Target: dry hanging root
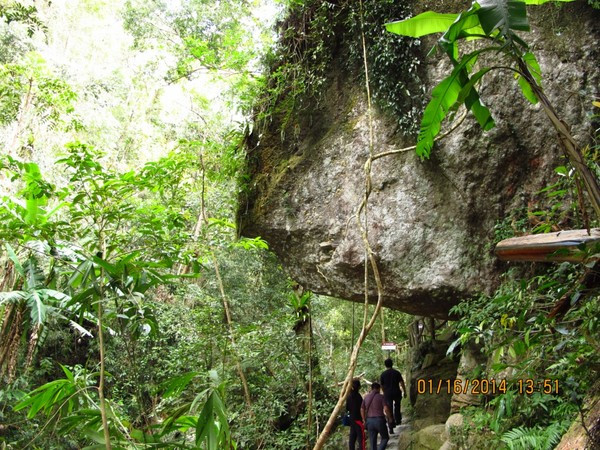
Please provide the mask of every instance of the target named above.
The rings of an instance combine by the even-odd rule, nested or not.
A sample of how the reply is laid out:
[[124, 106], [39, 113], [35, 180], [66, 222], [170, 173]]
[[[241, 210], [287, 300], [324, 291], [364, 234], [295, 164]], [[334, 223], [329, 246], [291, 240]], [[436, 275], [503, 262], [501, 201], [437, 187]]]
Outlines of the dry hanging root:
[[[362, 345], [378, 316], [382, 305], [383, 287], [374, 255], [368, 239], [368, 201], [371, 191], [371, 165], [374, 155], [374, 142], [371, 101], [365, 37], [364, 30], [362, 4], [362, 0], [358, 3], [360, 8], [361, 32], [365, 78], [365, 84], [367, 96], [367, 111], [369, 123], [369, 156], [365, 165], [365, 189], [363, 199], [356, 213], [356, 218], [365, 250], [365, 269], [364, 292], [365, 300], [364, 305], [363, 326], [352, 352], [348, 370], [336, 405], [315, 444], [314, 450], [322, 449], [331, 431], [349, 393], [351, 384], [356, 367], [358, 354]], [[368, 282], [369, 268], [370, 264], [376, 284], [377, 292], [377, 304], [371, 317], [367, 323], [369, 296]], [[364, 226], [361, 218], [361, 214], [364, 209]]]

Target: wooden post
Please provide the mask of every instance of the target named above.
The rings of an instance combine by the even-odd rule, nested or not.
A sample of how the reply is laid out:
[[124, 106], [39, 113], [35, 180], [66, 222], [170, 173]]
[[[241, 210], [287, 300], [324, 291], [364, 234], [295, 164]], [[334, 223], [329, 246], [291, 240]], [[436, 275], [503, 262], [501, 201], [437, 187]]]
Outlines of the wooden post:
[[583, 262], [588, 255], [583, 251], [578, 248], [582, 244], [589, 246], [600, 242], [600, 229], [591, 229], [589, 235], [587, 230], [572, 230], [550, 233], [523, 236], [506, 239], [500, 242], [496, 245], [495, 252], [499, 259], [505, 261], [562, 262]]

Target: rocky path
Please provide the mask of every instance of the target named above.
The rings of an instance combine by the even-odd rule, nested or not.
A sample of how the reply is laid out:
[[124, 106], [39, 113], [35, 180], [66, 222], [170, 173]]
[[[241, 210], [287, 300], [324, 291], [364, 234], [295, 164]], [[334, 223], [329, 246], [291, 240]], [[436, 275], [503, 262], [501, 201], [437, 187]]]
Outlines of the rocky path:
[[[402, 438], [409, 434], [412, 430], [412, 426], [410, 422], [403, 417], [403, 423], [399, 426], [394, 427], [394, 433], [389, 435], [389, 440], [386, 449], [389, 450], [407, 450], [407, 440]], [[368, 435], [367, 438], [367, 449], [369, 445], [368, 442]]]
[[408, 418], [409, 417], [404, 416], [403, 419], [402, 424], [394, 428], [394, 434], [390, 434], [390, 438], [388, 442], [387, 449], [392, 450], [403, 450], [407, 447], [402, 443], [407, 441], [403, 441], [402, 437], [408, 434], [412, 431], [412, 425]]
[[394, 434], [390, 434], [390, 438], [387, 445], [387, 449], [391, 450], [395, 450], [398, 448], [399, 442], [399, 435], [402, 431], [402, 427], [406, 426], [403, 424], [404, 425], [396, 426], [394, 429]]

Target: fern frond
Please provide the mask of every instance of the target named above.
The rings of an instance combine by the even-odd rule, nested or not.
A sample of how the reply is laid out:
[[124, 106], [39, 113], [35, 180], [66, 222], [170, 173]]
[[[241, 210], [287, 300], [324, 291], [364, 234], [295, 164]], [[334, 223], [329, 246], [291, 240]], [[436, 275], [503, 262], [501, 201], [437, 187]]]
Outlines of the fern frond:
[[564, 430], [562, 423], [554, 423], [546, 428], [538, 427], [517, 427], [510, 430], [503, 434], [501, 439], [507, 446], [511, 450], [529, 450], [533, 449], [540, 450], [550, 450], [557, 444]]

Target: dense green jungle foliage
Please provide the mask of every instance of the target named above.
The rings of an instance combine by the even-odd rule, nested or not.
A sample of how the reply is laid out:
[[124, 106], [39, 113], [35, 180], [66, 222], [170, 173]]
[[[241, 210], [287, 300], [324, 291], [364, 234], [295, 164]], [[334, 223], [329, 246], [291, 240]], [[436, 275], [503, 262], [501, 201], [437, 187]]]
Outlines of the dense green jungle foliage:
[[[389, 0], [360, 3], [349, 1], [294, 0], [266, 2], [192, 0], [169, 2], [83, 0], [79, 2], [0, 2], [0, 412], [1, 448], [211, 448], [310, 449], [333, 408], [362, 319], [362, 306], [309, 293], [287, 278], [263, 239], [238, 238], [234, 219], [240, 194], [248, 189], [244, 145], [251, 129], [275, 127], [283, 140], [300, 137], [334, 72], [346, 71], [363, 83], [360, 31], [365, 30], [374, 99], [406, 135], [416, 135], [426, 95], [421, 83], [419, 41], [383, 32], [383, 24], [412, 15], [408, 3]], [[578, 281], [587, 267], [564, 264], [508, 268], [496, 293], [456, 306], [455, 349], [477, 346], [489, 359], [472, 377], [508, 379], [506, 393], [486, 397], [482, 407], [468, 409], [466, 426], [451, 438], [465, 448], [551, 448], [578, 415], [584, 414], [583, 400], [598, 378], [600, 359], [598, 291], [581, 291]], [[495, 229], [497, 241], [510, 236], [584, 226], [572, 167], [566, 162], [556, 169], [555, 182], [534, 195], [529, 207], [511, 212]], [[372, 381], [382, 371], [381, 333], [370, 334], [359, 354], [357, 373]], [[412, 316], [385, 310], [385, 340], [406, 342]], [[518, 392], [524, 379], [559, 381], [528, 396]], [[599, 177], [600, 140], [585, 150], [587, 162]], [[562, 297], [571, 303], [565, 317], [549, 319], [547, 314]], [[340, 426], [329, 440], [328, 448], [344, 448], [347, 430]], [[269, 18], [280, 8], [273, 37]], [[396, 354], [402, 372], [406, 354]]]

